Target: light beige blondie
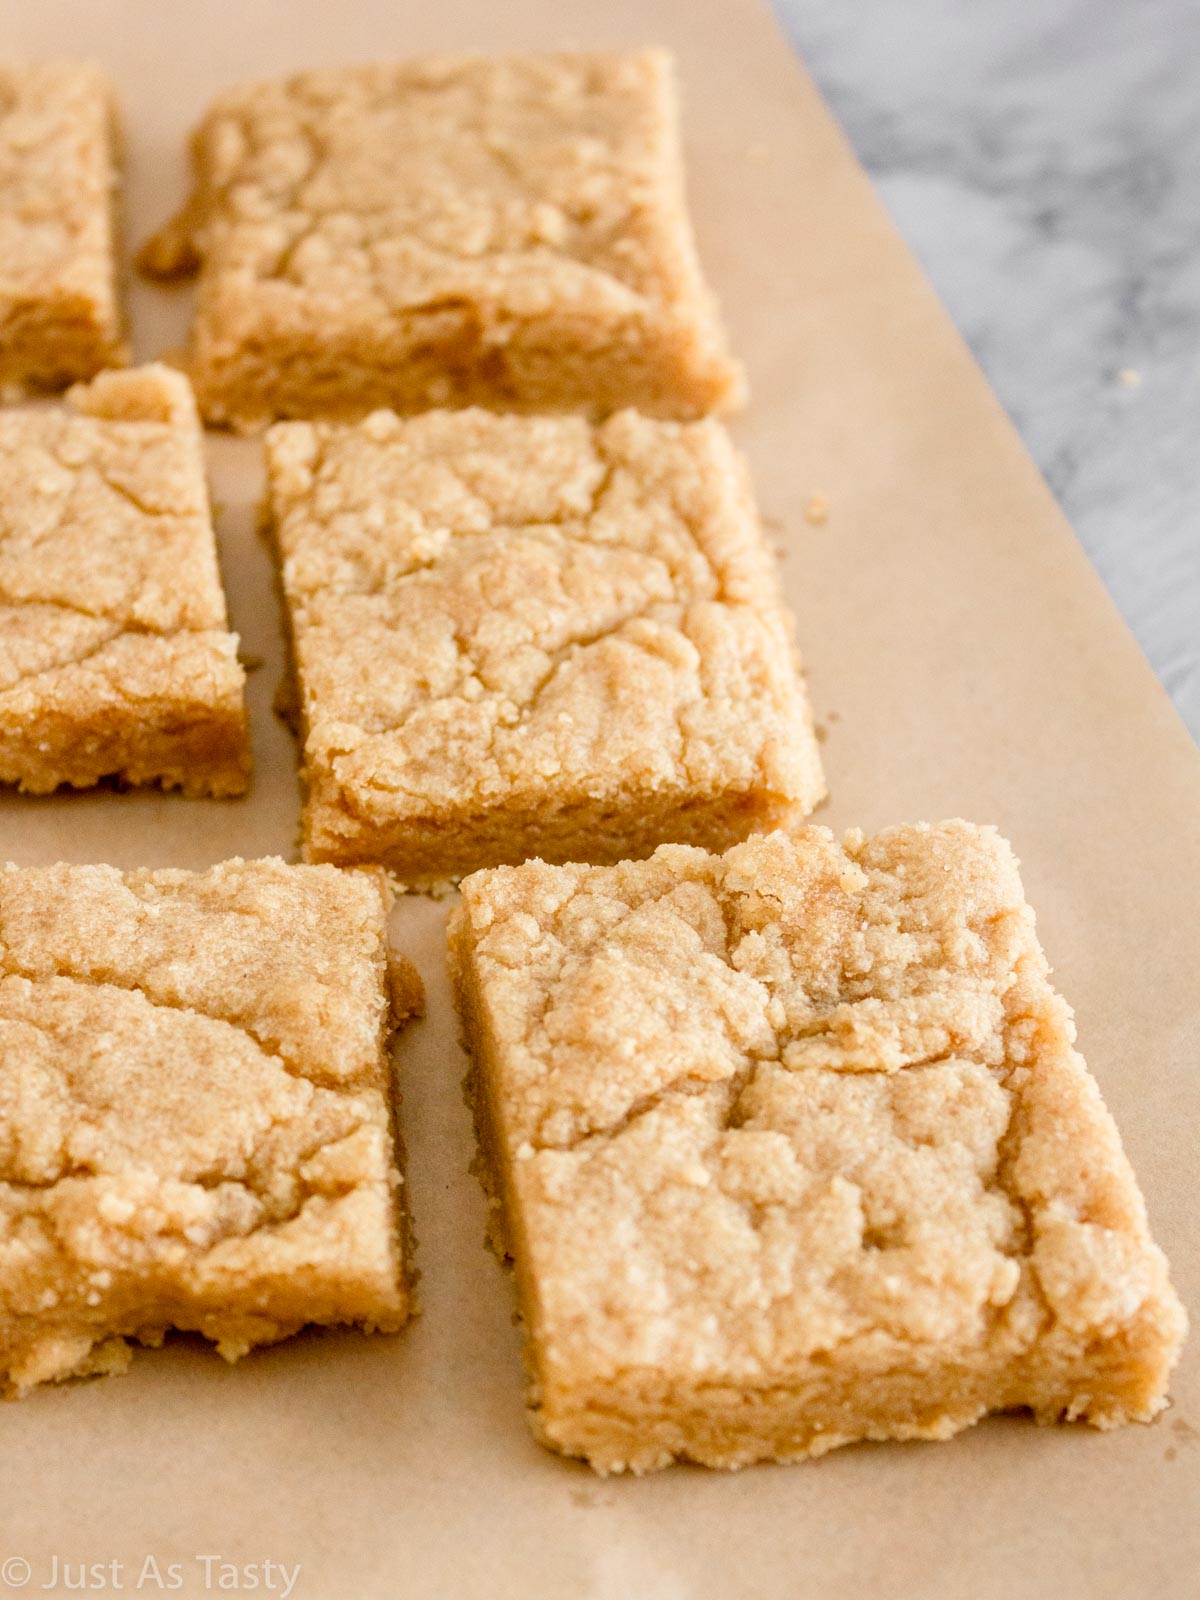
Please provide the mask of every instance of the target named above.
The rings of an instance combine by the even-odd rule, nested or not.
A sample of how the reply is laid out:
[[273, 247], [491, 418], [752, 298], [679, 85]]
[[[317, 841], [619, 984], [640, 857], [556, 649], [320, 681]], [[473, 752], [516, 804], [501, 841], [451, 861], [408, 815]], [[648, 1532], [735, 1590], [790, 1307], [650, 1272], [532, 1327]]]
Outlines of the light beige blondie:
[[201, 429], [187, 379], [163, 366], [100, 375], [68, 393], [66, 407], [0, 410], [0, 780], [40, 794], [62, 785], [82, 787], [111, 776], [133, 784], [156, 782], [195, 795], [232, 795], [245, 790], [250, 759], [242, 667], [228, 626], [207, 496]]
[[403, 411], [472, 404], [514, 409], [610, 411], [630, 404], [661, 415], [692, 417], [736, 404], [743, 384], [701, 273], [686, 208], [673, 74], [668, 56], [649, 51], [426, 60], [310, 72], [228, 90], [216, 101], [194, 136], [195, 191], [182, 214], [142, 250], [142, 269], [164, 278], [200, 270], [199, 302], [188, 362], [206, 418], [249, 428], [278, 416], [354, 418], [381, 406]]
[[408, 1312], [388, 1046], [395, 1024], [421, 1006], [416, 973], [398, 963], [389, 1000], [385, 896], [380, 875], [235, 859], [201, 873], [66, 866], [0, 869], [0, 1391], [16, 1395], [41, 1382], [125, 1368], [132, 1340], [157, 1345], [168, 1329], [197, 1330], [230, 1360], [310, 1323], [397, 1328]]
[[0, 63], [0, 388], [56, 388], [127, 360], [116, 283], [114, 215], [118, 182], [116, 102], [112, 86], [98, 67], [49, 61], [35, 64]]
[[515, 417], [468, 409], [405, 419], [379, 412], [357, 427], [285, 423], [268, 433], [269, 516], [279, 549], [300, 691], [306, 859], [381, 863], [408, 886], [428, 886], [495, 863], [547, 859], [619, 860], [671, 839], [721, 847], [753, 830], [808, 813], [824, 791], [821, 769], [771, 553], [758, 526], [742, 461], [720, 424], [659, 422], [628, 411], [595, 426], [580, 418]]
[[958, 822], [849, 835], [840, 847], [825, 828], [755, 837], [719, 856], [666, 845], [648, 861], [608, 867], [521, 865], [469, 877], [451, 927], [452, 958], [476, 1076], [477, 1117], [499, 1195], [526, 1323], [532, 1421], [543, 1441], [604, 1471], [649, 1471], [680, 1457], [719, 1467], [814, 1456], [859, 1439], [945, 1439], [989, 1412], [1027, 1407], [1041, 1422], [1079, 1418], [1103, 1429], [1156, 1414], [1186, 1326], [1115, 1127], [1074, 1044], [1071, 1012], [1052, 987], [1010, 848], [991, 830]]

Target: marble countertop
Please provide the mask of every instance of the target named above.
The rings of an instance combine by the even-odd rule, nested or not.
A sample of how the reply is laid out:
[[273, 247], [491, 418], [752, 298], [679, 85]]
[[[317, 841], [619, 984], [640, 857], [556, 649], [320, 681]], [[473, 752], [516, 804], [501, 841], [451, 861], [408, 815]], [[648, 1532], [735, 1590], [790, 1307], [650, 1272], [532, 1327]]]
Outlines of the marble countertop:
[[1197, 112], [1200, 10], [1193, 0], [1047, 0], [1025, 7], [988, 0], [969, 6], [958, 0], [865, 0], [843, 7], [826, 0], [773, 0], [781, 19], [870, 173], [878, 192], [967, 340], [1193, 735], [1200, 739], [1200, 116]]

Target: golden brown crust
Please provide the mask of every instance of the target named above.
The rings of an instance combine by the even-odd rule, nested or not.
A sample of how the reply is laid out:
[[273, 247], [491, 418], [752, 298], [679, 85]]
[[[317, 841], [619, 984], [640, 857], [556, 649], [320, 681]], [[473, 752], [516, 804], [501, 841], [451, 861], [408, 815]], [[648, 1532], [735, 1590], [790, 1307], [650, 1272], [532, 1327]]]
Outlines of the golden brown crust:
[[106, 777], [180, 788], [190, 794], [235, 795], [245, 790], [250, 756], [238, 640], [228, 629], [206, 489], [200, 424], [186, 379], [163, 366], [100, 375], [69, 392], [64, 408], [16, 408], [0, 412], [0, 781], [43, 793], [63, 784], [86, 787]]
[[[386, 905], [370, 875], [236, 859], [202, 873], [63, 866], [0, 870], [0, 1388], [19, 1393], [37, 1383], [125, 1365], [124, 1339], [156, 1344], [170, 1327], [200, 1331], [229, 1359], [311, 1322], [397, 1327], [407, 1314], [388, 1045], [394, 1025], [387, 990]], [[408, 1011], [419, 1005], [419, 989], [409, 985]]]
[[360, 417], [378, 406], [411, 411], [446, 405], [608, 411], [630, 404], [661, 415], [696, 416], [735, 405], [743, 387], [699, 267], [685, 207], [674, 85], [669, 57], [650, 51], [426, 60], [306, 73], [226, 91], [193, 137], [196, 190], [180, 215], [141, 251], [142, 270], [168, 279], [200, 268], [199, 306], [189, 361], [206, 418], [245, 427], [286, 416]]
[[604, 1470], [649, 1470], [680, 1456], [724, 1466], [813, 1455], [858, 1438], [947, 1437], [991, 1410], [1030, 1407], [1041, 1421], [1080, 1417], [1102, 1428], [1157, 1412], [1185, 1325], [1114, 1126], [1073, 1043], [1070, 1011], [1051, 987], [1010, 849], [992, 831], [955, 823], [848, 836], [842, 848], [824, 828], [752, 839], [720, 856], [665, 846], [648, 861], [606, 868], [528, 864], [469, 877], [451, 935], [467, 1029], [484, 1092], [530, 1333], [535, 1425], [547, 1442]]
[[300, 686], [307, 859], [381, 862], [407, 884], [424, 886], [490, 864], [527, 858], [614, 860], [647, 853], [665, 837], [716, 846], [811, 810], [823, 792], [821, 768], [771, 555], [758, 526], [740, 459], [719, 423], [666, 423], [626, 411], [595, 427], [582, 419], [505, 417], [476, 409], [404, 419], [378, 412], [358, 427], [293, 423], [274, 427], [266, 440], [271, 506]]
[[116, 108], [113, 88], [98, 67], [52, 62], [31, 64], [0, 64], [0, 387], [56, 388], [127, 360], [116, 290], [114, 219], [117, 183]]

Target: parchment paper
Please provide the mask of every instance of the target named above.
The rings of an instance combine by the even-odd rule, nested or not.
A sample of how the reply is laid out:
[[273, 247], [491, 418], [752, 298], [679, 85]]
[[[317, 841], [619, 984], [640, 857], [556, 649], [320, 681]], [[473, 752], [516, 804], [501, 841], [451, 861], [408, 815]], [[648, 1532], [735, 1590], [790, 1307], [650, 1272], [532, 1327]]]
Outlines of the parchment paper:
[[[764, 7], [735, 0], [443, 0], [245, 1], [3, 0], [6, 54], [93, 56], [113, 70], [124, 98], [129, 136], [128, 237], [143, 238], [183, 193], [183, 135], [218, 87], [258, 73], [423, 51], [659, 42], [677, 50], [683, 79], [692, 200], [703, 254], [752, 377], [753, 406], [737, 426], [779, 545], [826, 744], [834, 827], [959, 815], [997, 822], [1015, 842], [1059, 983], [1077, 1008], [1082, 1044], [1122, 1130], [1185, 1302], [1200, 1309], [1195, 1216], [1200, 936], [1200, 760], [995, 401]], [[424, 1314], [401, 1336], [309, 1335], [232, 1367], [187, 1341], [138, 1355], [127, 1377], [49, 1391], [0, 1410], [0, 1593], [109, 1592], [283, 1592], [282, 1563], [300, 1600], [594, 1596], [609, 1600], [806, 1597], [1194, 1597], [1200, 1590], [1200, 1337], [1174, 1381], [1175, 1406], [1156, 1425], [1107, 1436], [1002, 1418], [949, 1443], [854, 1448], [810, 1465], [719, 1475], [682, 1467], [643, 1481], [599, 1480], [537, 1448], [526, 1431], [510, 1281], [483, 1247], [484, 1203], [466, 1167], [473, 1147], [441, 951], [445, 905], [412, 898], [397, 908], [394, 933], [428, 982], [429, 1018], [406, 1034], [398, 1052]], [[258, 778], [245, 802], [202, 803], [150, 794], [0, 800], [0, 853], [21, 862], [65, 860], [199, 867], [234, 854], [291, 853], [298, 813], [292, 740], [269, 710], [282, 660], [269, 560], [252, 531], [260, 475], [253, 443], [214, 437], [210, 452], [224, 575], [245, 649], [265, 661], [250, 681]], [[146, 358], [182, 341], [189, 295], [133, 290], [137, 356]], [[829, 502], [824, 526], [804, 517], [812, 495]]]

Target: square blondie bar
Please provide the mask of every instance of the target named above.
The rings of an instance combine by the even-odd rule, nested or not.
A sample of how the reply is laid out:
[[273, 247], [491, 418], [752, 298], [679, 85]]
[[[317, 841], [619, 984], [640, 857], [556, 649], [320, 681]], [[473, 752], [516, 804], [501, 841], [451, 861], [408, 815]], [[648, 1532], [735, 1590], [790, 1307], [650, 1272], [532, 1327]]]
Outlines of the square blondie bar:
[[512, 409], [608, 411], [629, 405], [667, 416], [694, 417], [738, 403], [742, 385], [699, 265], [686, 208], [673, 74], [668, 56], [651, 51], [427, 60], [311, 72], [233, 89], [218, 98], [194, 136], [195, 190], [182, 214], [142, 250], [142, 270], [165, 278], [200, 270], [199, 303], [188, 360], [207, 419], [248, 428], [278, 417], [356, 418], [384, 405], [402, 412], [473, 403]]
[[65, 407], [0, 410], [0, 781], [40, 794], [62, 785], [89, 786], [107, 777], [179, 788], [192, 795], [233, 795], [245, 790], [250, 760], [242, 668], [228, 627], [206, 490], [202, 435], [187, 379], [162, 366], [99, 375], [90, 385], [70, 390]]
[[200, 873], [168, 870], [121, 873], [109, 867], [0, 868], [0, 1392], [17, 1395], [40, 1382], [125, 1368], [131, 1340], [157, 1345], [168, 1329], [198, 1331], [230, 1360], [309, 1324], [357, 1323], [390, 1330], [405, 1321], [407, 1300], [388, 1048], [393, 1027], [421, 1004], [415, 973], [398, 963], [389, 1000], [385, 897], [380, 876], [237, 859]]
[[722, 847], [753, 830], [808, 813], [823, 794], [823, 778], [772, 556], [759, 527], [741, 460], [720, 424], [663, 422], [625, 411], [597, 426], [575, 417], [518, 417], [468, 409], [405, 419], [378, 412], [360, 425], [281, 423], [268, 433], [269, 519], [280, 554], [298, 680], [306, 797], [303, 838], [306, 858], [345, 864], [378, 862], [410, 886], [425, 887], [485, 866], [527, 858], [618, 860], [672, 840]]
[[544, 1442], [603, 1471], [650, 1471], [680, 1457], [720, 1467], [817, 1455], [859, 1439], [945, 1439], [989, 1412], [1028, 1407], [1041, 1422], [1081, 1418], [1103, 1429], [1159, 1411], [1185, 1323], [1114, 1125], [1074, 1044], [1070, 1010], [1052, 987], [1010, 849], [993, 831], [958, 822], [849, 835], [840, 847], [825, 828], [755, 837], [718, 856], [666, 845], [647, 861], [608, 867], [525, 865], [470, 876], [451, 925], [452, 960], [474, 1066], [477, 1117], [525, 1313], [533, 1425]]
[[53, 388], [93, 376], [102, 367], [124, 364], [126, 359], [116, 285], [114, 213], [118, 180], [116, 104], [113, 89], [101, 70], [90, 65], [48, 62], [32, 64], [0, 63], [0, 389]]

